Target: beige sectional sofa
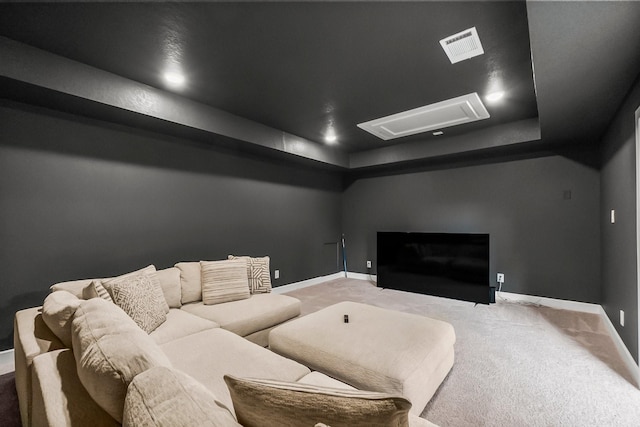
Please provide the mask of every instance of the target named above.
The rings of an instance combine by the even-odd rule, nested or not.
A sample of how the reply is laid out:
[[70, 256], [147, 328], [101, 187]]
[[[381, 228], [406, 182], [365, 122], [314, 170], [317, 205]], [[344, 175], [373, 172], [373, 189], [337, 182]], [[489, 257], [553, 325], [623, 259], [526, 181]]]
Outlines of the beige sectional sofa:
[[[252, 274], [248, 258], [246, 280], [250, 291], [247, 295], [215, 304], [207, 304], [202, 300], [212, 295], [219, 300], [227, 297], [200, 280], [200, 263], [178, 263], [175, 267], [158, 271], [152, 266], [113, 279], [93, 279], [59, 283], [53, 286], [42, 307], [29, 308], [16, 313], [14, 327], [15, 336], [16, 382], [23, 426], [71, 426], [156, 425], [160, 426], [189, 425], [233, 426], [244, 420], [249, 426], [253, 406], [241, 400], [250, 391], [285, 393], [283, 406], [295, 414], [288, 414], [298, 420], [299, 416], [291, 406], [297, 392], [305, 397], [298, 402], [307, 402], [310, 394], [332, 399], [332, 405], [343, 403], [349, 410], [363, 406], [353, 404], [353, 398], [386, 406], [394, 426], [398, 416], [407, 418], [406, 401], [399, 397], [362, 394], [349, 386], [267, 349], [269, 330], [300, 315], [300, 302], [294, 298], [269, 292], [270, 287], [255, 286], [248, 279]], [[126, 305], [118, 306], [122, 290], [131, 289], [132, 277], [145, 279], [134, 283], [161, 289], [163, 321], [151, 331], [145, 330], [151, 318], [136, 318]], [[115, 298], [110, 302], [101, 298], [98, 280], [106, 285], [116, 283], [108, 292]], [[408, 414], [408, 426], [433, 426], [428, 421]], [[271, 424], [263, 419], [261, 425], [279, 425], [277, 419]], [[259, 379], [277, 382], [273, 384], [261, 384]], [[145, 299], [154, 300], [148, 290]]]

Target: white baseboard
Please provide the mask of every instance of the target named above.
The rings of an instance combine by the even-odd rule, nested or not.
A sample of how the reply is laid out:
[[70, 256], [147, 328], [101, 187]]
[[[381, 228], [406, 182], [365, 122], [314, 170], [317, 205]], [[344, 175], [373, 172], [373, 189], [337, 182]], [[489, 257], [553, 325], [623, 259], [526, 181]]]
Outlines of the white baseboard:
[[2, 371], [4, 366], [8, 365], [13, 366], [14, 364], [14, 349], [7, 349], [9, 350], [0, 351], [0, 371]]
[[615, 345], [627, 368], [632, 375], [635, 382], [636, 387], [640, 388], [640, 367], [635, 361], [633, 357], [621, 338], [618, 333], [603, 307], [599, 306], [600, 310], [600, 314], [606, 327], [607, 327], [610, 335]]
[[506, 292], [496, 292], [496, 302], [499, 303], [502, 301], [525, 302], [555, 308], [589, 313], [596, 314], [600, 314], [602, 310], [601, 306], [597, 304], [551, 298]]
[[347, 275], [348, 278], [352, 278], [354, 279], [370, 281], [377, 282], [377, 275], [367, 274], [362, 273], [348, 272]]
[[322, 276], [288, 284], [280, 286], [274, 287], [271, 292], [279, 294], [319, 284], [328, 281], [340, 278], [344, 278], [345, 276], [344, 272], [339, 272], [330, 275]]

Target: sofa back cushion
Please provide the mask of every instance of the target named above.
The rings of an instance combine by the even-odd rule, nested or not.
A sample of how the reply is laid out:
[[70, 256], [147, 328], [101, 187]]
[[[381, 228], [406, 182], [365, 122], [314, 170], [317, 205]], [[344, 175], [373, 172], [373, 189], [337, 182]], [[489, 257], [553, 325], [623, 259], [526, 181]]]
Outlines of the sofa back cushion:
[[46, 297], [43, 304], [42, 315], [43, 320], [49, 328], [60, 340], [68, 349], [72, 347], [71, 331], [73, 317], [82, 300], [78, 298], [74, 295], [66, 291], [53, 292]]
[[154, 367], [138, 375], [129, 386], [125, 400], [123, 419], [123, 427], [145, 426], [150, 427], [200, 426], [215, 427], [243, 427], [237, 423], [230, 410], [222, 403], [207, 389], [195, 379], [179, 371], [164, 367]]
[[163, 270], [158, 270], [155, 274], [161, 286], [164, 296], [169, 308], [181, 308], [181, 293], [180, 270], [174, 266]]
[[408, 427], [408, 414], [412, 404], [404, 397], [382, 393], [320, 387], [306, 384], [254, 379], [241, 379], [225, 374], [224, 379], [230, 391], [237, 419], [244, 427], [273, 427], [287, 425], [313, 426], [320, 422], [332, 427], [354, 427], [385, 426]]
[[202, 300], [202, 294], [201, 275], [200, 262], [180, 262], [174, 265], [180, 270], [181, 293], [181, 303], [185, 304]]
[[221, 261], [201, 261], [202, 287], [202, 300], [205, 305], [210, 305], [250, 298], [250, 294], [248, 282], [246, 260], [223, 260]]
[[[104, 279], [86, 279], [62, 282], [56, 283], [50, 287], [51, 292], [63, 290], [71, 293], [77, 297], [83, 299], [83, 292], [87, 286], [90, 286], [94, 280], [98, 280], [107, 281], [114, 278], [108, 278]], [[147, 274], [157, 271], [154, 265], [150, 265], [135, 271], [118, 276], [116, 278], [122, 278], [130, 275]]]
[[129, 383], [140, 373], [154, 366], [172, 366], [166, 356], [147, 334], [139, 328], [133, 320], [119, 307], [99, 298], [82, 301], [76, 310], [72, 325], [72, 346], [77, 365], [78, 377], [87, 391], [96, 402], [118, 422], [122, 422], [122, 417], [126, 392]]

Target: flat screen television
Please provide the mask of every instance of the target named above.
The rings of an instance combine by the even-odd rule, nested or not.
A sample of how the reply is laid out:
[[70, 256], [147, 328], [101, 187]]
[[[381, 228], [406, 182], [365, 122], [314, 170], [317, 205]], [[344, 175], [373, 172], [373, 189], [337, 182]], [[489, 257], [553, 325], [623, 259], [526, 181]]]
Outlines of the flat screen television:
[[489, 234], [448, 233], [396, 232], [377, 232], [377, 281], [379, 287], [394, 289], [487, 304], [494, 301], [493, 290], [490, 285], [489, 270]]

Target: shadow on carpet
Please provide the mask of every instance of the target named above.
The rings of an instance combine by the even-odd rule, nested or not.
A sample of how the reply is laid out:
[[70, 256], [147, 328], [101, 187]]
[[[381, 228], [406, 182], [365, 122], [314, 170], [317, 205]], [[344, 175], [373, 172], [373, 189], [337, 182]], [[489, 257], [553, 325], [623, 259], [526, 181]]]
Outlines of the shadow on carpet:
[[11, 372], [4, 375], [0, 376], [0, 424], [5, 427], [17, 427], [21, 426], [17, 394], [15, 387], [15, 372]]

